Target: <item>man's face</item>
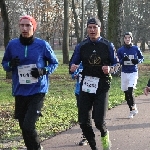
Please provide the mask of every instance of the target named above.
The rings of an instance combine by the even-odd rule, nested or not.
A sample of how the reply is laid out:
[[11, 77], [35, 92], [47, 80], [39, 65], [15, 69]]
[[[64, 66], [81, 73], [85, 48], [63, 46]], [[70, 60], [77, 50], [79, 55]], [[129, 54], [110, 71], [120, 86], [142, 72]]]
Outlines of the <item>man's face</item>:
[[131, 40], [132, 40], [130, 35], [125, 35], [124, 40], [125, 44], [127, 45], [131, 44]]
[[94, 24], [89, 24], [87, 27], [87, 32], [89, 37], [92, 41], [97, 40], [100, 36], [100, 27], [98, 25]]
[[28, 38], [32, 36], [34, 32], [33, 30], [33, 26], [30, 20], [26, 19], [22, 19], [19, 24], [21, 35], [22, 33], [22, 37]]

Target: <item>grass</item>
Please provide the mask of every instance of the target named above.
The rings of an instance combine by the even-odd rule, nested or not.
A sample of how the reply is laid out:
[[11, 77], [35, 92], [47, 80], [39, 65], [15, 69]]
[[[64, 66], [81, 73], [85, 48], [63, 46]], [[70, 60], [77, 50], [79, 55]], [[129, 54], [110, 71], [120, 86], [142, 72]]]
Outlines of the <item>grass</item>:
[[[71, 79], [70, 75], [68, 73], [68, 65], [61, 64], [62, 60], [62, 54], [60, 51], [56, 51], [56, 54], [60, 60], [59, 66], [55, 72], [50, 76], [50, 88], [49, 92], [46, 97], [42, 110], [43, 117], [40, 117], [37, 123], [37, 129], [42, 140], [49, 138], [65, 130], [70, 128], [77, 123], [77, 113], [76, 100], [74, 94], [74, 87], [75, 81]], [[24, 146], [20, 130], [17, 121], [13, 119], [14, 103], [14, 99], [11, 95], [11, 80], [5, 80], [5, 73], [0, 66], [0, 75], [1, 79], [0, 90], [0, 143], [0, 149], [8, 148], [14, 150]], [[110, 109], [124, 102], [124, 97], [123, 93], [120, 89], [120, 77], [113, 77], [109, 94], [109, 109]], [[147, 83], [149, 76], [149, 69], [148, 65], [150, 63], [148, 59], [145, 64], [147, 66], [140, 65], [139, 77], [137, 86], [137, 90], [135, 90], [135, 96], [141, 95], [143, 93], [143, 89]], [[147, 52], [144, 56], [148, 56]]]

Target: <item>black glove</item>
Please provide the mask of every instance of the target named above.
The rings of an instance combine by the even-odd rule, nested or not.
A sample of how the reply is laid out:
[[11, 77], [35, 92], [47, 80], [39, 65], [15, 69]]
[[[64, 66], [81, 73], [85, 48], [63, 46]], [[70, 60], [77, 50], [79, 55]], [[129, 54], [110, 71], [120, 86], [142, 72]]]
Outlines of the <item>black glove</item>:
[[10, 68], [11, 67], [15, 67], [19, 66], [20, 62], [20, 60], [17, 55], [16, 57], [12, 59], [9, 63]]
[[42, 68], [40, 69], [36, 68], [32, 68], [31, 71], [31, 73], [32, 77], [36, 78], [40, 78], [38, 77], [42, 76], [46, 74], [46, 68]]
[[131, 59], [131, 60], [134, 65], [138, 64], [138, 59]]
[[147, 85], [149, 88], [150, 86], [150, 80], [149, 78]]
[[126, 56], [128, 55], [124, 56], [123, 61], [129, 61], [130, 60], [128, 56]]

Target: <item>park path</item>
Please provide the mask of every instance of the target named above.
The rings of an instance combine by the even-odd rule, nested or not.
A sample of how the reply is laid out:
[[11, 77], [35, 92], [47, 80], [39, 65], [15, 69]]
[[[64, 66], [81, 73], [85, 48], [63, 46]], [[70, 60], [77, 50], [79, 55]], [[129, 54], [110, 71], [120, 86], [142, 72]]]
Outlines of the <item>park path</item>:
[[[127, 105], [128, 104], [124, 103], [110, 110], [108, 110], [106, 118], [107, 126], [110, 132], [110, 137], [112, 144], [112, 149], [110, 150], [150, 150], [150, 93], [148, 96], [142, 95], [136, 97], [136, 102], [139, 112], [133, 119], [128, 119], [129, 110]], [[90, 149], [89, 145], [85, 146], [79, 146], [76, 144], [80, 141], [81, 137], [81, 130], [78, 125], [49, 139], [42, 142], [43, 148], [44, 146], [44, 150], [90, 150]], [[101, 144], [99, 138], [100, 140], [100, 134], [93, 124], [93, 128], [95, 132], [97, 145], [99, 150], [102, 150]]]

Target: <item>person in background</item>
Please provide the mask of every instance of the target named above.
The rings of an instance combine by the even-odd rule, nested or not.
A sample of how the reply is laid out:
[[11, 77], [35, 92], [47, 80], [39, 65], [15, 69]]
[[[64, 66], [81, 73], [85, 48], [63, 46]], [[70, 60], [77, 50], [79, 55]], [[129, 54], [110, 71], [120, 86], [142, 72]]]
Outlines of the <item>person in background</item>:
[[33, 37], [37, 26], [36, 20], [32, 16], [26, 15], [19, 18], [20, 37], [10, 40], [6, 48], [2, 61], [2, 65], [5, 71], [12, 72], [12, 93], [15, 98], [15, 119], [18, 119], [20, 128], [22, 130], [22, 134], [27, 150], [43, 150], [43, 147], [41, 146], [39, 137], [35, 127], [36, 122], [41, 115], [42, 117], [41, 111], [43, 104], [45, 95], [49, 89], [49, 74], [52, 74], [58, 65], [58, 61], [54, 52], [48, 42], [39, 38]]
[[142, 63], [144, 60], [144, 58], [140, 49], [136, 46], [132, 44], [133, 37], [131, 32], [126, 32], [124, 35], [124, 45], [120, 48], [118, 49], [117, 53], [120, 64], [121, 66], [122, 64], [121, 79], [121, 89], [124, 93], [125, 95], [125, 99], [127, 102], [127, 106], [128, 104], [130, 112], [129, 114], [129, 118], [133, 118], [138, 112], [137, 106], [135, 103], [135, 98], [133, 93], [137, 83], [138, 77], [138, 68], [137, 64]]
[[105, 117], [106, 111], [108, 107], [108, 92], [110, 87], [111, 79], [111, 73], [115, 72], [117, 70], [116, 63], [117, 61], [115, 49], [113, 44], [107, 40], [100, 36], [101, 27], [101, 23], [99, 19], [95, 18], [92, 18], [87, 21], [87, 32], [88, 34], [87, 39], [85, 39], [79, 43], [76, 47], [74, 51], [73, 57], [70, 63], [71, 68], [70, 69], [71, 72], [74, 72], [78, 67], [78, 66], [82, 60], [83, 69], [82, 72], [82, 79], [80, 83], [80, 94], [79, 92], [80, 101], [78, 117], [79, 124], [81, 129], [89, 144], [92, 150], [98, 150], [97, 145], [96, 147], [95, 135], [92, 128], [91, 119], [94, 119], [95, 125], [98, 130], [100, 130], [101, 135], [101, 139], [103, 150], [110, 150], [111, 148], [111, 143], [109, 139], [109, 132], [106, 126]]
[[[82, 62], [81, 62], [75, 72], [71, 74], [73, 80], [74, 79], [75, 80], [76, 79], [75, 89], [74, 93], [75, 91], [75, 95], [77, 102], [77, 108], [79, 108], [80, 102], [79, 96], [80, 90], [80, 83], [82, 79], [82, 71], [83, 69]], [[88, 144], [88, 142], [83, 134], [83, 137], [81, 141], [79, 142], [79, 146], [83, 146]]]
[[149, 78], [147, 85], [144, 89], [144, 94], [147, 96], [150, 91], [150, 80]]

